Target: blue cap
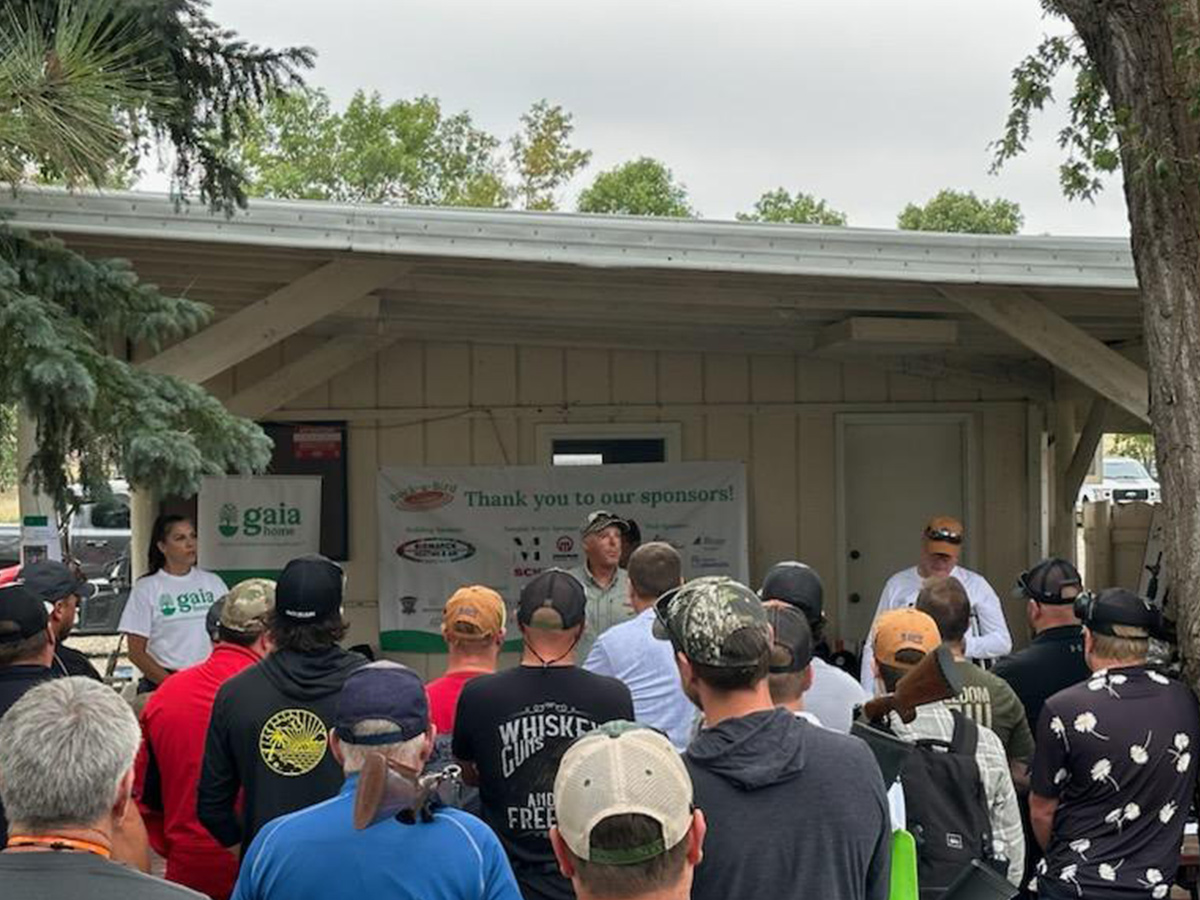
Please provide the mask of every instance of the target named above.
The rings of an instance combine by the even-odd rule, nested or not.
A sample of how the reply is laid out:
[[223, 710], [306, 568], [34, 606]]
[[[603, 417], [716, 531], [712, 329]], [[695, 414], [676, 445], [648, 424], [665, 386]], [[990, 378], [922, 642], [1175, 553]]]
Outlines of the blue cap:
[[[367, 664], [356, 670], [346, 680], [339, 695], [333, 724], [339, 739], [345, 743], [361, 745], [376, 745], [400, 743], [425, 733], [429, 724], [428, 702], [423, 681], [415, 671], [398, 663], [385, 660]], [[393, 723], [397, 730], [374, 735], [354, 736], [354, 725], [367, 720], [385, 720]]]

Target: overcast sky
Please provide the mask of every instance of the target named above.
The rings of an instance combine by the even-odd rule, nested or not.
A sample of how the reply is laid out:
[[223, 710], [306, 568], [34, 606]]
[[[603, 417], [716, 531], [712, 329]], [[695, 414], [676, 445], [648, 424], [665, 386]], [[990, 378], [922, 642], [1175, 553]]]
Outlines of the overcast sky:
[[543, 96], [575, 113], [578, 145], [594, 150], [593, 163], [561, 199], [571, 209], [575, 193], [599, 171], [641, 154], [661, 158], [687, 186], [694, 205], [706, 218], [730, 218], [774, 186], [815, 193], [849, 215], [851, 226], [894, 227], [897, 212], [909, 201], [924, 201], [945, 186], [1018, 201], [1026, 215], [1025, 233], [1125, 235], [1128, 229], [1119, 180], [1113, 181], [1095, 205], [1063, 200], [1057, 185], [1059, 111], [1038, 120], [1032, 152], [997, 176], [988, 175], [988, 142], [998, 136], [1005, 117], [1011, 69], [1049, 31], [1061, 31], [1063, 24], [1043, 17], [1035, 0], [552, 0], [212, 0], [213, 18], [260, 44], [311, 44], [320, 54], [310, 82], [326, 89], [341, 104], [360, 86], [393, 100], [425, 93], [439, 97], [447, 111], [468, 110], [488, 131], [507, 137], [530, 104]]

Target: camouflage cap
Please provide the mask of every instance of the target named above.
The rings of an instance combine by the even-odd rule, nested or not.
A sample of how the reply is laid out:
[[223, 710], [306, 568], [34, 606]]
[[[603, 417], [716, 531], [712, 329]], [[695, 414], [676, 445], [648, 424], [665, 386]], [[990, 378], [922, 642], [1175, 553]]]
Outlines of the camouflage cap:
[[267, 614], [275, 607], [275, 582], [267, 579], [253, 578], [241, 582], [234, 587], [224, 596], [219, 621], [220, 626], [232, 631], [250, 634], [262, 631], [266, 623]]
[[[660, 639], [671, 640], [675, 648], [693, 662], [712, 666], [729, 668], [755, 666], [770, 649], [770, 631], [765, 610], [757, 595], [747, 587], [723, 575], [692, 579], [677, 590], [663, 595], [655, 605], [654, 635]], [[745, 629], [750, 629], [762, 639], [749, 642], [741, 653], [729, 647], [730, 638]]]

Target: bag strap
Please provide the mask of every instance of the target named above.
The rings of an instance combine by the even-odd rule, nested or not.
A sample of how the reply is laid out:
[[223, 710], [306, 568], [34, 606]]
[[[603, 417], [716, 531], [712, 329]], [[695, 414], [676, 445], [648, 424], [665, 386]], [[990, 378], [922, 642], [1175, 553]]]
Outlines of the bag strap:
[[954, 720], [954, 731], [950, 743], [950, 752], [974, 757], [977, 749], [979, 733], [977, 724], [958, 709], [952, 709], [951, 713]]

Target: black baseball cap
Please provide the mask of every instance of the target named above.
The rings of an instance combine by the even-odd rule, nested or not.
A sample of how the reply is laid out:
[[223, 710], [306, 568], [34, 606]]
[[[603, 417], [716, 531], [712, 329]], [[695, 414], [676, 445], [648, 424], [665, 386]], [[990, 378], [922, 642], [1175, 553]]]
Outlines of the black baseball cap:
[[585, 621], [586, 597], [583, 585], [575, 576], [560, 568], [551, 568], [542, 572], [530, 580], [521, 590], [518, 607], [518, 621], [520, 625], [559, 630], [569, 629]]
[[823, 597], [823, 586], [819, 576], [815, 570], [803, 563], [795, 561], [784, 561], [772, 566], [765, 577], [759, 591], [759, 596], [762, 601], [778, 600], [801, 610], [811, 624], [818, 622], [822, 619]]
[[95, 587], [84, 578], [78, 576], [64, 563], [46, 559], [23, 566], [20, 571], [18, 577], [28, 588], [47, 602], [54, 603], [72, 594], [76, 595], [81, 599], [89, 599], [95, 592]]
[[1074, 599], [1075, 613], [1085, 627], [1094, 632], [1116, 637], [1115, 626], [1136, 630], [1143, 633], [1120, 635], [1126, 637], [1149, 637], [1161, 634], [1163, 624], [1161, 611], [1147, 600], [1123, 588], [1109, 588], [1097, 594], [1085, 593]]
[[34, 636], [47, 628], [49, 620], [48, 606], [41, 596], [22, 582], [16, 582], [0, 588], [0, 644], [15, 643]]
[[799, 607], [788, 605], [773, 605], [766, 607], [767, 620], [772, 629], [773, 641], [770, 670], [774, 674], [800, 672], [810, 665], [813, 654], [813, 636], [805, 614]]
[[[361, 745], [376, 745], [398, 743], [424, 734], [429, 725], [428, 701], [423, 680], [414, 670], [395, 662], [383, 660], [361, 666], [348, 676], [338, 697], [333, 725], [341, 742]], [[368, 720], [385, 720], [395, 725], [397, 730], [373, 735], [354, 736], [353, 729], [357, 723]]]
[[1029, 570], [1018, 576], [1017, 585], [1013, 592], [1015, 597], [1025, 597], [1044, 604], [1053, 605], [1069, 605], [1074, 601], [1074, 597], [1064, 599], [1061, 595], [1063, 589], [1072, 585], [1082, 589], [1082, 580], [1079, 572], [1070, 561], [1055, 557], [1042, 560]]
[[287, 563], [276, 582], [275, 595], [275, 613], [299, 622], [320, 620], [338, 613], [342, 607], [344, 573], [340, 566], [327, 558], [319, 555], [311, 555], [293, 559]]

